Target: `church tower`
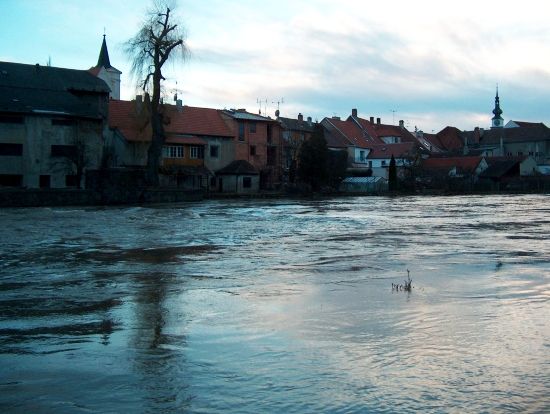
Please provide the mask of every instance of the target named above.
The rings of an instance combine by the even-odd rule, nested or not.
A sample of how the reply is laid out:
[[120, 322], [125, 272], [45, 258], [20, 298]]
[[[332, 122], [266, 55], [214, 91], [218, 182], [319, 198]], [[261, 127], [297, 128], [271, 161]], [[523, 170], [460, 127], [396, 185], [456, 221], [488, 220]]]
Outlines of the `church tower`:
[[120, 76], [122, 72], [112, 66], [111, 67], [106, 41], [106, 35], [104, 34], [101, 48], [98, 60], [97, 65], [89, 69], [89, 71], [96, 76], [105, 81], [111, 90], [109, 98], [119, 100], [120, 98]]
[[504, 125], [504, 121], [501, 115], [502, 115], [503, 112], [500, 107], [498, 92], [498, 87], [497, 85], [495, 100], [495, 107], [492, 112], [494, 115], [492, 119], [492, 124], [491, 129], [498, 128], [502, 128]]

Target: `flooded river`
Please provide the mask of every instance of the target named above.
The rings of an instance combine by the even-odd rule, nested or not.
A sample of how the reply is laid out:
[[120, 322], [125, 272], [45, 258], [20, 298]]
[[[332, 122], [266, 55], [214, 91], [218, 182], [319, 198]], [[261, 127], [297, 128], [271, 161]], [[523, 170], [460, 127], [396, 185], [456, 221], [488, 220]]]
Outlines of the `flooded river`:
[[[192, 413], [445, 412], [550, 412], [550, 196], [524, 196], [365, 198], [310, 200], [217, 201], [152, 207], [0, 209], [0, 413]], [[392, 283], [402, 284], [408, 269], [413, 280], [412, 292], [392, 291]]]

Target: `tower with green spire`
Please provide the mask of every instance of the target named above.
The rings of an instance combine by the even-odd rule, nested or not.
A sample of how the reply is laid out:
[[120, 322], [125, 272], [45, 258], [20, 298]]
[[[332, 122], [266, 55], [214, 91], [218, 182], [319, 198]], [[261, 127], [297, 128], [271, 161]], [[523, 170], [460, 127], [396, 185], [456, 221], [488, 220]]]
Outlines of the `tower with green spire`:
[[492, 119], [492, 124], [491, 129], [498, 128], [503, 128], [504, 124], [504, 121], [501, 115], [502, 115], [503, 111], [501, 110], [500, 105], [498, 91], [498, 87], [497, 85], [495, 100], [495, 107], [492, 112], [494, 115]]
[[90, 72], [101, 79], [105, 81], [111, 90], [109, 97], [112, 99], [120, 99], [120, 76], [122, 72], [112, 66], [110, 62], [105, 33], [103, 36], [103, 40], [98, 59], [97, 65], [89, 69]]

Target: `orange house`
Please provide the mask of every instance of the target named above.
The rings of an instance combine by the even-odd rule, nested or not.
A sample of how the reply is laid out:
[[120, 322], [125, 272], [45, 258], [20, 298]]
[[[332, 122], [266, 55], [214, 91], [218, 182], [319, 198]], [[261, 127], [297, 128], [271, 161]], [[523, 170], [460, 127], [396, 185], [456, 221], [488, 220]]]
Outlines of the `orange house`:
[[[205, 166], [205, 149], [207, 145], [206, 139], [191, 132], [185, 127], [193, 124], [186, 121], [184, 108], [179, 100], [178, 105], [163, 105], [163, 120], [166, 137], [163, 148], [160, 172], [162, 185], [193, 189], [206, 188], [213, 173]], [[114, 164], [118, 166], [145, 166], [147, 162], [147, 151], [151, 141], [152, 131], [150, 123], [149, 102], [143, 102], [139, 95], [134, 101], [111, 100], [109, 104], [109, 124], [111, 135], [109, 140], [115, 160]], [[219, 117], [219, 124], [224, 125], [223, 121]]]
[[260, 189], [276, 189], [281, 185], [283, 177], [281, 165], [282, 152], [281, 141], [280, 124], [276, 121], [270, 118], [250, 113], [243, 109], [232, 109], [219, 111], [233, 134], [234, 140], [235, 156], [235, 160], [244, 160], [251, 164], [259, 173], [260, 177]]

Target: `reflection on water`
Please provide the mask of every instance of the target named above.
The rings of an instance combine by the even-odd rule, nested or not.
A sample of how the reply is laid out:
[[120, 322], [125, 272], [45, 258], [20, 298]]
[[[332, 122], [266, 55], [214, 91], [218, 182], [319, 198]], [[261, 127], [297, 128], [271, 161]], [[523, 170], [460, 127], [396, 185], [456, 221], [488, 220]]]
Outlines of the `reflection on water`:
[[[549, 326], [550, 272], [550, 196], [493, 196], [489, 197], [357, 198], [310, 201], [222, 201], [145, 208], [29, 209], [0, 209], [0, 222], [4, 236], [0, 241], [0, 406], [1, 412], [101, 412], [550, 412], [550, 330]], [[402, 283], [411, 270], [413, 292], [392, 291], [391, 283]]]

